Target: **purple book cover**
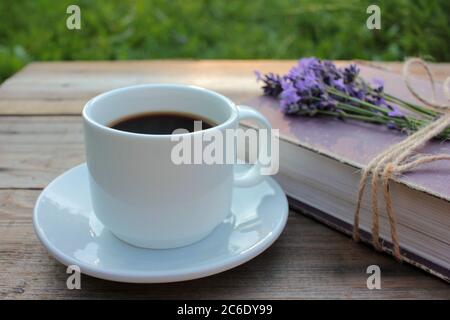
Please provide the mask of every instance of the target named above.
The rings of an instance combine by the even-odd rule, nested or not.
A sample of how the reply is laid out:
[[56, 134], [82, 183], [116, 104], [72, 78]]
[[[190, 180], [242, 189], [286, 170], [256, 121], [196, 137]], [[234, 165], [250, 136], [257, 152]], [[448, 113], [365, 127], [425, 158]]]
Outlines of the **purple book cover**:
[[[251, 106], [263, 113], [271, 123], [273, 127], [280, 130], [280, 137], [300, 146], [361, 169], [374, 157], [390, 146], [399, 142], [406, 137], [405, 133], [389, 129], [385, 126], [354, 121], [344, 121], [323, 117], [318, 118], [299, 116], [286, 116], [279, 109], [278, 101], [270, 97], [256, 96], [245, 101], [244, 104]], [[411, 188], [422, 191], [450, 202], [450, 169], [448, 161], [438, 161], [422, 166], [393, 179]], [[374, 79], [383, 79], [385, 83], [385, 91], [408, 101], [420, 104], [408, 90], [401, 75], [383, 70], [365, 66], [359, 66], [361, 70], [361, 76], [368, 81]], [[450, 142], [434, 140], [417, 152], [429, 154], [450, 154]], [[431, 88], [429, 82], [424, 79], [415, 78], [411, 81], [414, 87], [422, 96], [429, 97]], [[442, 86], [437, 86], [437, 94], [438, 100], [444, 100]]]

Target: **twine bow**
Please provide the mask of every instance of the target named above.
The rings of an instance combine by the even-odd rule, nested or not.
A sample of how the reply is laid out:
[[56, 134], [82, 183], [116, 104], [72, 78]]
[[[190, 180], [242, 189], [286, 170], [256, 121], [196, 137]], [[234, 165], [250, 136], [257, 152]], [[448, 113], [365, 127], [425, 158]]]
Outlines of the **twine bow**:
[[[438, 135], [450, 125], [450, 77], [448, 77], [444, 83], [444, 93], [449, 103], [445, 104], [441, 104], [436, 101], [436, 87], [434, 78], [428, 66], [423, 60], [417, 58], [407, 59], [403, 67], [403, 78], [409, 90], [413, 96], [433, 110], [440, 113], [440, 117], [430, 123], [409, 136], [404, 140], [388, 148], [383, 152], [374, 158], [362, 171], [358, 192], [357, 202], [354, 219], [353, 232], [353, 238], [356, 242], [360, 240], [359, 222], [361, 204], [369, 174], [371, 177], [371, 194], [372, 228], [372, 241], [373, 245], [377, 250], [381, 250], [379, 235], [379, 218], [378, 195], [378, 188], [380, 181], [389, 222], [394, 256], [397, 260], [402, 261], [403, 257], [400, 250], [399, 238], [398, 237], [396, 216], [393, 207], [389, 184], [392, 177], [413, 169], [419, 165], [439, 160], [450, 160], [450, 155], [446, 154], [431, 155], [421, 154], [414, 154], [416, 150], [424, 146], [426, 142]], [[431, 99], [429, 100], [420, 95], [413, 87], [410, 82], [410, 67], [414, 64], [419, 64], [424, 68], [429, 79], [432, 89]]]

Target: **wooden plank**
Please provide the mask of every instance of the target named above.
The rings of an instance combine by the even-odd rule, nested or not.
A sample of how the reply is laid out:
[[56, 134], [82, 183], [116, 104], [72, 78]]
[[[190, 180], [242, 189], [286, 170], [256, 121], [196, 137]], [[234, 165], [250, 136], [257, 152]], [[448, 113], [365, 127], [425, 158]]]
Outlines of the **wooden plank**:
[[68, 169], [84, 161], [84, 152], [81, 117], [77, 116], [51, 117], [25, 117], [5, 116], [0, 118], [0, 188], [43, 188], [58, 175]]
[[[291, 213], [287, 227], [278, 241], [264, 253], [253, 260], [235, 269], [216, 275], [202, 279], [178, 283], [141, 285], [110, 282], [82, 275], [81, 290], [68, 290], [66, 286], [67, 275], [65, 271], [65, 267], [49, 256], [34, 234], [31, 221], [33, 205], [40, 191], [30, 190], [0, 190], [0, 299], [6, 299], [119, 298], [154, 298], [165, 299], [174, 298], [197, 299], [249, 299], [357, 298], [410, 299], [450, 298], [450, 287], [442, 281], [409, 266], [396, 263], [392, 258], [375, 252], [366, 246], [353, 243], [349, 238], [299, 214]], [[382, 275], [382, 290], [368, 290], [366, 286], [366, 267], [372, 264], [380, 265]]]
[[17, 74], [3, 83], [0, 89], [0, 114], [79, 114], [84, 104], [95, 95], [108, 90], [120, 87], [144, 83], [181, 83], [202, 86], [222, 93], [233, 98], [237, 102], [250, 94], [254, 94], [260, 91], [252, 73], [256, 68], [266, 71], [274, 70], [284, 72], [292, 65], [292, 61], [280, 62], [260, 61], [262, 62], [228, 61], [215, 62], [211, 61], [154, 61], [148, 62], [132, 61], [130, 62], [91, 62], [33, 63]]
[[[167, 60], [163, 61], [79, 62], [46, 62], [32, 63], [11, 78], [5, 81], [0, 87], [0, 114], [79, 114], [83, 106], [89, 99], [102, 92], [112, 89], [125, 86], [144, 83], [181, 83], [202, 86], [219, 92], [228, 96], [238, 103], [260, 93], [260, 89], [254, 78], [253, 71], [284, 73], [296, 62], [292, 60], [278, 61], [261, 60], [245, 61], [203, 61], [181, 60]], [[450, 74], [450, 64], [440, 64], [431, 66], [438, 73], [438, 78], [442, 79], [445, 74]], [[400, 63], [376, 63], [372, 64], [398, 73], [401, 67]], [[341, 66], [350, 62], [338, 61], [337, 64]], [[417, 74], [422, 75], [423, 71], [417, 69]]]

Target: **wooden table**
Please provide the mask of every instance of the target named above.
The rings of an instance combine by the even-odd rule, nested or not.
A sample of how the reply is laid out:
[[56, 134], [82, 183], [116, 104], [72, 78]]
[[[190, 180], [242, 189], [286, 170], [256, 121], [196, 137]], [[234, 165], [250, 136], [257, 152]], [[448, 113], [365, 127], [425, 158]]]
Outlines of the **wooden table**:
[[[115, 283], [82, 275], [82, 290], [67, 290], [66, 285], [66, 268], [51, 257], [37, 239], [32, 228], [32, 210], [37, 196], [50, 181], [66, 170], [84, 161], [84, 153], [80, 112], [85, 102], [98, 93], [117, 87], [150, 82], [173, 82], [199, 85], [223, 93], [238, 102], [260, 92], [252, 74], [253, 70], [285, 72], [294, 61], [164, 61], [32, 63], [0, 85], [0, 299], [101, 298], [231, 298], [237, 299], [272, 298], [296, 299], [309, 298], [450, 298], [450, 285], [408, 265], [399, 264], [387, 255], [378, 253], [296, 212], [291, 212], [286, 229], [274, 245], [255, 259], [235, 269], [202, 279], [179, 283], [148, 285]], [[373, 264], [380, 265], [382, 272], [382, 290], [368, 290], [366, 286], [366, 267]], [[450, 74], [450, 63], [432, 66], [440, 78]], [[377, 65], [395, 71], [399, 71], [400, 63], [384, 63]]]

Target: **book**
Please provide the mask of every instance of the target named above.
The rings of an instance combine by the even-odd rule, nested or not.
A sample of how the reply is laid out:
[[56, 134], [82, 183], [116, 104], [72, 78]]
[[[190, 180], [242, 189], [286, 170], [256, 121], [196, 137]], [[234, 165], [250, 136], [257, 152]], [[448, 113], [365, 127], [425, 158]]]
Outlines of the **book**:
[[[322, 117], [287, 116], [280, 111], [278, 100], [268, 97], [255, 95], [243, 103], [261, 112], [271, 123], [273, 127], [280, 130], [280, 171], [275, 177], [288, 195], [291, 207], [351, 236], [361, 170], [374, 157], [390, 146], [399, 142], [406, 138], [406, 134], [380, 125]], [[391, 180], [390, 186], [397, 223], [401, 251], [405, 261], [449, 282], [450, 278], [450, 166], [448, 161], [437, 161], [419, 167]], [[361, 76], [368, 81], [374, 78], [384, 79], [386, 92], [412, 102], [420, 103], [409, 92], [402, 77], [395, 73], [367, 66], [361, 64]], [[360, 224], [361, 240], [371, 244], [372, 214], [370, 208], [370, 190], [365, 193], [361, 209]], [[380, 238], [383, 250], [390, 254], [392, 249], [390, 228], [380, 192]], [[432, 140], [419, 152], [430, 154], [450, 154], [450, 142]], [[416, 78], [411, 81], [421, 94], [429, 96], [430, 85], [428, 81]], [[253, 124], [243, 122], [247, 127]]]

